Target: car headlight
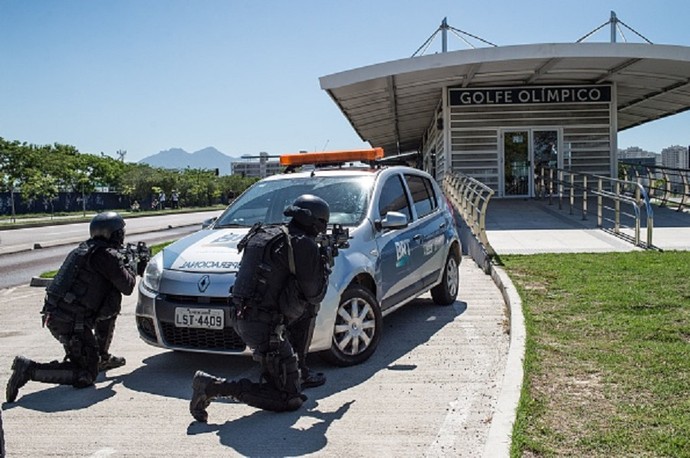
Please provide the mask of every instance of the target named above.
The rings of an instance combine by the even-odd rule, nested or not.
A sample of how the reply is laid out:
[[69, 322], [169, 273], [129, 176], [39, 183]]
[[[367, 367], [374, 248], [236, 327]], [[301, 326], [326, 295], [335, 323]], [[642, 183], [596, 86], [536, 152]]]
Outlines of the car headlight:
[[143, 276], [143, 284], [145, 288], [153, 292], [158, 292], [159, 290], [163, 269], [163, 259], [162, 252], [159, 252], [149, 261]]

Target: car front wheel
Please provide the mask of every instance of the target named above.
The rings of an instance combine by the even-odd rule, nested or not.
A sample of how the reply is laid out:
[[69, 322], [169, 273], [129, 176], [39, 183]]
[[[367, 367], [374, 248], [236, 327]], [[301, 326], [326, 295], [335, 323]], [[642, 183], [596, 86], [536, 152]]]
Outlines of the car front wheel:
[[331, 363], [340, 366], [352, 366], [366, 361], [374, 352], [380, 340], [382, 327], [382, 314], [375, 298], [369, 290], [359, 285], [353, 285], [346, 289], [341, 298], [338, 308], [333, 333], [331, 348], [321, 354], [322, 358]]
[[459, 257], [452, 249], [447, 258], [441, 283], [431, 289], [431, 295], [434, 302], [439, 305], [449, 305], [453, 303], [457, 297], [459, 286]]

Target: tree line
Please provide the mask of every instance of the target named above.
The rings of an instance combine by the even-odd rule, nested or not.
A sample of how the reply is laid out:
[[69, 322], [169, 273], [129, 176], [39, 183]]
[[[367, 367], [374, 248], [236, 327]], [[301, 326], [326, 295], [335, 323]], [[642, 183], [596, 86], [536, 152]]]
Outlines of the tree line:
[[150, 202], [162, 191], [169, 196], [174, 190], [178, 193], [180, 206], [207, 206], [224, 202], [242, 192], [258, 179], [234, 175], [216, 176], [215, 170], [199, 169], [168, 169], [153, 167], [147, 164], [126, 163], [103, 154], [97, 155], [81, 153], [73, 146], [56, 143], [52, 145], [35, 145], [17, 141], [9, 141], [0, 137], [0, 192], [9, 192], [13, 197], [16, 192], [24, 199], [51, 202], [62, 192], [79, 193], [84, 196], [103, 189], [125, 196], [131, 202]]

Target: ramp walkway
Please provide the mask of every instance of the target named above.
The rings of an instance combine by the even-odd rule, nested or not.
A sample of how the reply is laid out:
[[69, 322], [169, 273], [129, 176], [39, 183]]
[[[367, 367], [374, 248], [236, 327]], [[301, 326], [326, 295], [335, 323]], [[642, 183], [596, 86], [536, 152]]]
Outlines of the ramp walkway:
[[[515, 254], [597, 252], [621, 252], [643, 250], [629, 241], [632, 234], [631, 229], [621, 229], [621, 236], [617, 236], [597, 226], [596, 214], [587, 215], [587, 219], [583, 219], [582, 213], [576, 209], [571, 213], [569, 207], [565, 206], [561, 209], [553, 201], [550, 205], [547, 199], [491, 199], [486, 212], [486, 234], [491, 245], [498, 255]], [[666, 250], [690, 250], [690, 213], [665, 207], [654, 206], [653, 249]], [[588, 208], [597, 208], [591, 204]]]

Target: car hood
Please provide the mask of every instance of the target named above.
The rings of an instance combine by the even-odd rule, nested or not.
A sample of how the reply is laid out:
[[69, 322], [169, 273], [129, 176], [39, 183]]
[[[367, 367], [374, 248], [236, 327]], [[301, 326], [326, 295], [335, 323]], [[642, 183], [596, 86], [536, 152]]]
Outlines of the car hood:
[[230, 228], [232, 229], [203, 230], [188, 236], [163, 249], [163, 263], [165, 269], [189, 272], [222, 273], [234, 272], [238, 270], [241, 257], [236, 244], [248, 233], [249, 228]]

